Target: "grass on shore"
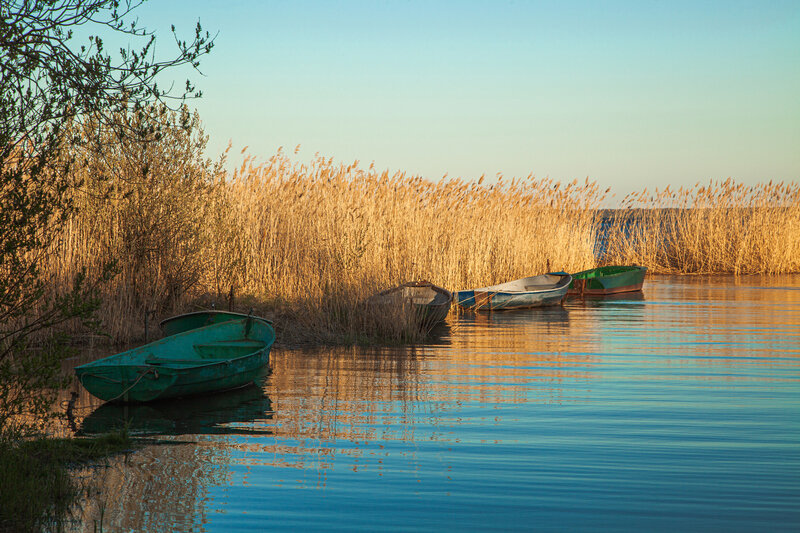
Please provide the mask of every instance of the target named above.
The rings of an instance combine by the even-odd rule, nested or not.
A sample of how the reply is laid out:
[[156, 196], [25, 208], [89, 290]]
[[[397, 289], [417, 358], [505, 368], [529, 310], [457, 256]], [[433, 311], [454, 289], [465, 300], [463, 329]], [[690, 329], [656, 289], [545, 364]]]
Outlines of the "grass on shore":
[[135, 444], [126, 432], [122, 431], [93, 438], [57, 439], [37, 439], [16, 443], [0, 442], [0, 472], [4, 473], [0, 487], [0, 531], [35, 531], [56, 529], [68, 519], [84, 493], [84, 488], [70, 476], [70, 467], [99, 461], [109, 456], [127, 451]]

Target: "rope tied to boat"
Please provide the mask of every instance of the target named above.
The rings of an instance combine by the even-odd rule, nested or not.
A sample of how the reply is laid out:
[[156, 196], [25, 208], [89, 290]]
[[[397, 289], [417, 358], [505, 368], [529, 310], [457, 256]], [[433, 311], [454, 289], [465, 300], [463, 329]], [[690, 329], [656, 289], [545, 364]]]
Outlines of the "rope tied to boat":
[[497, 293], [486, 291], [474, 291], [474, 306], [475, 310], [479, 310], [484, 308], [488, 308], [488, 310], [492, 311], [492, 302], [493, 296]]
[[148, 368], [143, 372], [140, 375], [131, 385], [124, 390], [117, 396], [107, 401], [114, 401], [124, 396], [135, 386], [148, 374], [153, 373], [155, 378], [158, 379], [158, 374], [157, 369], [150, 367], [152, 368]]
[[244, 329], [244, 337], [247, 338], [249, 337], [253, 324], [253, 314], [254, 308], [251, 307], [248, 314]]
[[[111, 402], [117, 400], [125, 395], [134, 387], [147, 375], [152, 373], [155, 379], [159, 379], [157, 368], [150, 367], [143, 371], [139, 376], [131, 385], [126, 388], [117, 396], [106, 401]], [[123, 380], [117, 380], [99, 375], [93, 375], [93, 377], [102, 379], [114, 383], [123, 383]], [[85, 375], [79, 377], [79, 381], [85, 389], [85, 385], [83, 382]]]

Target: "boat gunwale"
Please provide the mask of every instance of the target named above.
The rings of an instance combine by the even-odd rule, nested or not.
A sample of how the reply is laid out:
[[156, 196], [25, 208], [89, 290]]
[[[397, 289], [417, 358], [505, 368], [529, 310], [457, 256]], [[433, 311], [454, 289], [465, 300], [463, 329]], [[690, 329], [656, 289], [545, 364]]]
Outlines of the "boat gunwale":
[[[145, 348], [159, 346], [175, 339], [177, 337], [192, 334], [207, 328], [218, 327], [222, 324], [241, 323], [250, 318], [259, 319], [255, 317], [249, 317], [245, 315], [245, 319], [238, 319], [221, 323], [211, 324], [165, 337], [144, 345], [77, 366], [73, 369], [76, 373], [80, 370], [84, 372], [93, 368], [118, 368], [122, 367], [129, 368], [170, 368], [174, 370], [180, 370], [181, 368], [172, 368], [157, 364], [148, 364], [146, 359], [141, 363], [124, 363], [114, 362], [121, 358], [135, 352], [145, 351]], [[272, 331], [272, 339], [259, 348], [242, 356], [220, 359], [212, 359], [207, 363], [199, 363], [195, 365], [187, 365], [183, 368], [189, 369], [221, 364], [227, 364], [253, 355], [268, 349], [274, 344], [275, 336], [271, 323], [267, 323]], [[203, 358], [197, 361], [205, 361]]]
[[578, 278], [578, 276], [610, 267], [626, 268], [626, 270], [609, 274], [603, 274], [602, 278], [611, 278], [632, 273], [647, 272], [647, 267], [636, 265], [605, 265], [607, 266], [588, 269], [572, 274], [573, 280], [584, 279], [588, 280], [593, 279], [598, 279], [597, 276], [589, 278]]
[[[82, 365], [74, 369], [77, 374], [80, 368], [82, 375], [97, 369], [117, 369], [121, 368], [130, 369], [139, 369], [146, 370], [155, 369], [159, 370], [164, 369], [172, 370], [178, 372], [184, 370], [188, 370], [202, 368], [219, 365], [227, 365], [243, 359], [252, 357], [268, 349], [272, 344], [262, 347], [252, 352], [234, 358], [214, 359], [198, 359], [198, 364], [179, 364], [188, 360], [175, 360], [175, 363], [170, 364], [170, 359], [166, 358], [158, 362], [148, 362], [133, 364], [117, 364], [111, 365], [105, 364], [90, 366]], [[100, 374], [100, 372], [95, 372], [95, 375]]]
[[[186, 364], [177, 368], [170, 366], [163, 366], [170, 364], [170, 358], [165, 358], [156, 363], [152, 362], [148, 363], [147, 361], [152, 361], [152, 359], [145, 360], [145, 364], [142, 366], [154, 366], [158, 368], [170, 368], [175, 370], [179, 370], [185, 368], [198, 368], [221, 364], [229, 364], [252, 356], [264, 351], [272, 345], [266, 343], [262, 346], [254, 351], [241, 356], [230, 358], [219, 358], [199, 359], [203, 363], [195, 364]], [[188, 360], [174, 360], [177, 362], [183, 362]], [[208, 360], [211, 362], [204, 363]]]
[[[547, 292], [555, 291], [567, 286], [567, 288], [574, 278], [569, 273], [563, 272], [552, 272], [536, 276], [530, 276], [495, 285], [485, 287], [455, 291], [454, 295], [465, 292], [483, 292], [493, 294], [503, 294], [516, 295], [537, 294]], [[531, 291], [499, 290], [492, 289], [496, 287], [536, 277], [549, 275], [558, 275], [561, 279], [551, 287]]]
[[232, 318], [231, 321], [245, 318], [251, 318], [265, 322], [273, 326], [273, 321], [269, 319], [259, 316], [248, 314], [230, 311], [211, 309], [208, 310], [202, 310], [185, 313], [166, 318], [159, 322], [159, 327], [163, 330], [164, 324], [175, 321], [182, 318], [206, 314], [215, 314], [236, 316], [238, 318]]
[[399, 291], [406, 287], [413, 288], [429, 288], [435, 292], [447, 298], [447, 301], [443, 302], [435, 302], [435, 297], [433, 302], [422, 304], [416, 304], [414, 305], [429, 306], [444, 306], [453, 302], [453, 293], [450, 291], [444, 288], [426, 280], [422, 280], [403, 283], [397, 286], [389, 288], [374, 295], [372, 298], [379, 296], [387, 296]]

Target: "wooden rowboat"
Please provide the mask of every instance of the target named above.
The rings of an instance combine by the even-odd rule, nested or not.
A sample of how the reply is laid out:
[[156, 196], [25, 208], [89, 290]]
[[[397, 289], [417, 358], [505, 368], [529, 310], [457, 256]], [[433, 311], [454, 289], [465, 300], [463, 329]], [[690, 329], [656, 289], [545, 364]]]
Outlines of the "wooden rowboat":
[[642, 290], [644, 280], [646, 272], [646, 267], [636, 266], [605, 266], [576, 273], [572, 275], [574, 280], [569, 289], [568, 294], [573, 295], [604, 295], [638, 291]]
[[406, 283], [379, 293], [371, 297], [367, 302], [371, 305], [395, 305], [399, 306], [411, 304], [420, 317], [423, 325], [430, 327], [445, 321], [450, 309], [453, 295], [448, 291], [427, 281], [415, 281]]
[[[251, 315], [227, 311], [211, 310], [203, 310], [183, 314], [168, 318], [160, 322], [160, 326], [165, 335], [167, 336], [218, 323], [247, 318]], [[258, 319], [270, 323], [271, 321], [260, 317]]]
[[134, 349], [104, 358], [75, 368], [78, 381], [93, 395], [105, 401], [143, 402], [235, 389], [259, 381], [265, 376], [268, 365], [270, 348], [276, 338], [271, 323], [254, 317], [248, 317], [207, 326], [170, 336]]
[[470, 290], [456, 291], [455, 300], [460, 307], [471, 310], [502, 310], [519, 309], [559, 304], [565, 296], [572, 279], [569, 274], [562, 272], [558, 272], [524, 278], [497, 285]]

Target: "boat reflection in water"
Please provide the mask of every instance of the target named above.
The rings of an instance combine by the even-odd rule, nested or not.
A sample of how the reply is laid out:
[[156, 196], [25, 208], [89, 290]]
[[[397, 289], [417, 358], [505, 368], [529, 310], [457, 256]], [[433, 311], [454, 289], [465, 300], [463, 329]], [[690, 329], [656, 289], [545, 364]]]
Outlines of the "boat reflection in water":
[[[252, 385], [235, 390], [215, 394], [140, 404], [105, 403], [96, 409], [82, 420], [79, 435], [97, 435], [125, 429], [136, 436], [171, 435], [220, 435], [271, 434], [263, 428], [263, 421], [272, 419], [273, 414], [270, 399], [266, 396], [261, 388]], [[255, 429], [256, 424], [260, 425], [262, 429]]]
[[646, 300], [643, 291], [634, 291], [632, 292], [605, 294], [584, 294], [581, 298], [571, 299], [570, 302], [571, 304], [583, 302], [593, 303], [602, 302], [640, 302]]
[[594, 317], [595, 322], [601, 322], [606, 323], [610, 321], [625, 323], [634, 322], [642, 320], [646, 302], [646, 297], [642, 291], [602, 295], [584, 295], [579, 298], [571, 298], [568, 305], [578, 321], [583, 322], [590, 320]]
[[[74, 518], [74, 528], [64, 530], [85, 533], [96, 531], [204, 531], [203, 526], [215, 512], [207, 506], [213, 487], [226, 486], [237, 474], [236, 443], [249, 438], [270, 439], [274, 415], [272, 402], [261, 388], [252, 385], [228, 392], [142, 404], [103, 404], [91, 411], [80, 423], [79, 435], [95, 435], [126, 428], [135, 437], [145, 437], [134, 453], [110, 457], [100, 465], [90, 465], [75, 469], [73, 475], [85, 485], [87, 495]], [[88, 396], [82, 400], [94, 400]]]
[[492, 313], [464, 312], [460, 315], [459, 325], [478, 324], [488, 326], [506, 328], [514, 328], [525, 325], [537, 325], [547, 328], [553, 326], [562, 328], [569, 325], [569, 311], [564, 306], [555, 305], [545, 307], [504, 311], [496, 311]]

